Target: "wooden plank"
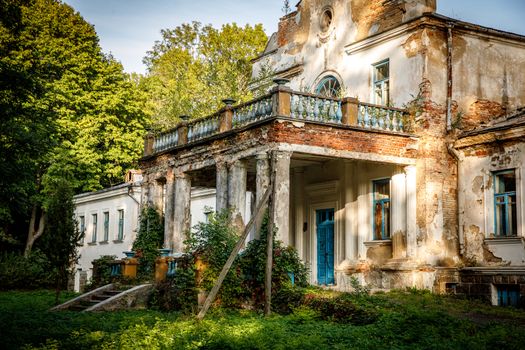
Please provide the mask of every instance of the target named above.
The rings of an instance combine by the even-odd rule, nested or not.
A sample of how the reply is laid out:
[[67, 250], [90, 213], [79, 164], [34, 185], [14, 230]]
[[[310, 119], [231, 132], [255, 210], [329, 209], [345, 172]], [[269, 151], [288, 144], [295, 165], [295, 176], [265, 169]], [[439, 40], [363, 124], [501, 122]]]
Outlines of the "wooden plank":
[[263, 220], [260, 220], [264, 214], [265, 205], [271, 195], [272, 186], [269, 186], [260, 202], [257, 206], [255, 211], [255, 215], [250, 219], [236, 245], [225, 264], [215, 284], [206, 299], [202, 308], [197, 316], [197, 320], [202, 320], [205, 316], [208, 310], [215, 298], [222, 284], [234, 261], [242, 247], [249, 233], [256, 222], [260, 222]]

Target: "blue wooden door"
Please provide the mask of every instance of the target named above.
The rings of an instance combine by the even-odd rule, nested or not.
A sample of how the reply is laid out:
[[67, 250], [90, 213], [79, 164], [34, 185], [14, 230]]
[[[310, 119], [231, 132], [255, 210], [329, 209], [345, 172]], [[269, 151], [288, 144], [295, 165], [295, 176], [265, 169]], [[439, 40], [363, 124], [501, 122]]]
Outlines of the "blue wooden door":
[[317, 280], [319, 285], [325, 285], [334, 284], [335, 280], [334, 279], [334, 209], [323, 209], [316, 211], [317, 239]]

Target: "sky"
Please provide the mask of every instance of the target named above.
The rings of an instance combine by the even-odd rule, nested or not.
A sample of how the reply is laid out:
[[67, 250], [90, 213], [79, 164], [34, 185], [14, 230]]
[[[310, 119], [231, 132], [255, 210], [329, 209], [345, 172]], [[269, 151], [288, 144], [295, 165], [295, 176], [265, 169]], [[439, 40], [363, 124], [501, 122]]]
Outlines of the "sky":
[[[262, 23], [267, 35], [276, 31], [279, 18], [283, 15], [283, 0], [63, 0], [81, 14], [85, 20], [94, 25], [100, 39], [100, 43], [104, 52], [110, 53], [123, 64], [125, 71], [130, 72], [146, 73], [142, 60], [147, 51], [151, 49], [155, 41], [160, 39], [160, 29], [174, 28], [180, 24], [196, 21], [206, 24], [210, 23], [217, 27], [227, 23], [235, 22], [240, 25]], [[443, 15], [472, 23], [525, 35], [525, 0], [437, 0], [438, 6], [437, 12]], [[290, 4], [295, 4], [299, 0], [291, 0]]]

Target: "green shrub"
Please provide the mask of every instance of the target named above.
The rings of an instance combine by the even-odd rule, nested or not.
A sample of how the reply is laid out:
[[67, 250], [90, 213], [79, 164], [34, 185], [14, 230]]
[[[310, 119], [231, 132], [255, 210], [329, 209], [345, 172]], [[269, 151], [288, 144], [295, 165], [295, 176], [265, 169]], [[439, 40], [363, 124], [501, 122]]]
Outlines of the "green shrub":
[[321, 318], [341, 323], [350, 323], [356, 325], [361, 325], [373, 323], [378, 319], [379, 315], [375, 312], [362, 306], [355, 301], [355, 297], [347, 293], [342, 293], [335, 296], [325, 296], [310, 294], [305, 295], [304, 300], [304, 305], [320, 313]]
[[164, 221], [162, 217], [154, 208], [148, 207], [145, 207], [141, 213], [140, 226], [137, 236], [133, 244], [133, 248], [139, 261], [138, 272], [138, 280], [150, 280], [153, 276], [155, 265], [155, 261], [159, 254], [159, 249], [164, 245]]
[[113, 282], [115, 281], [115, 277], [111, 276], [111, 264], [118, 258], [114, 255], [104, 255], [99, 258], [92, 261], [93, 269], [93, 274], [91, 279], [85, 287], [86, 291], [94, 289]]
[[18, 253], [12, 252], [5, 252], [0, 255], [0, 289], [4, 290], [17, 289], [27, 289], [49, 288], [54, 286], [54, 281], [55, 274], [46, 256], [40, 250], [34, 249], [27, 258]]
[[176, 271], [174, 276], [168, 278], [164, 281], [157, 284], [152, 294], [150, 301], [150, 307], [164, 311], [180, 311], [186, 314], [193, 313], [197, 310], [197, 289], [195, 285], [195, 273], [193, 257], [189, 257], [186, 261], [179, 261]]
[[[272, 275], [272, 294], [277, 296], [283, 288], [282, 294], [278, 297], [284, 300], [288, 298], [286, 295], [293, 294], [291, 288], [291, 274], [293, 274], [295, 287], [306, 287], [308, 284], [308, 270], [300, 259], [294, 247], [285, 247], [281, 241], [276, 241], [274, 232]], [[246, 248], [240, 256], [239, 260], [239, 264], [243, 274], [243, 283], [244, 287], [250, 294], [253, 301], [257, 304], [262, 304], [264, 297], [264, 290], [266, 261], [268, 222], [268, 217], [266, 216], [262, 224], [260, 232], [260, 239], [250, 241]], [[283, 310], [287, 310], [283, 304]]]
[[[198, 224], [194, 227], [193, 231], [188, 234], [188, 239], [185, 243], [192, 254], [197, 258], [201, 259], [205, 266], [203, 273], [198, 283], [198, 287], [209, 291], [215, 283], [223, 267], [234, 248], [239, 238], [239, 234], [237, 228], [231, 223], [231, 212], [227, 210], [217, 213], [212, 213], [209, 217], [208, 222]], [[235, 307], [240, 306], [246, 297], [246, 292], [243, 287], [242, 274], [239, 265], [238, 259], [236, 259], [233, 264], [222, 285], [217, 296], [217, 300], [221, 305]]]

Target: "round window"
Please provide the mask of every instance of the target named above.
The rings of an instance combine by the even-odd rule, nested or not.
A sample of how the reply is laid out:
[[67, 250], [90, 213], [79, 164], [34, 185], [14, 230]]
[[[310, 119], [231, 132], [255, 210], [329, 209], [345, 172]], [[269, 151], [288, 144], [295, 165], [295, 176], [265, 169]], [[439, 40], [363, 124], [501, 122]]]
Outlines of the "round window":
[[333, 14], [331, 8], [328, 8], [324, 10], [320, 18], [320, 23], [321, 31], [324, 32], [328, 31], [332, 22], [333, 18]]
[[339, 81], [333, 76], [330, 75], [325, 77], [321, 80], [317, 86], [316, 91], [317, 94], [328, 97], [336, 97], [340, 94], [341, 88]]

